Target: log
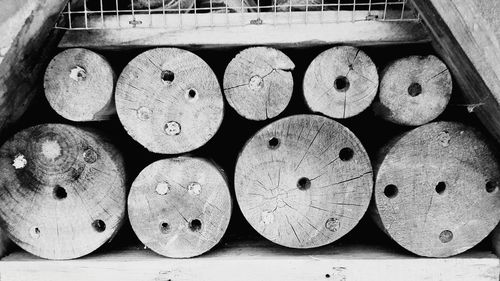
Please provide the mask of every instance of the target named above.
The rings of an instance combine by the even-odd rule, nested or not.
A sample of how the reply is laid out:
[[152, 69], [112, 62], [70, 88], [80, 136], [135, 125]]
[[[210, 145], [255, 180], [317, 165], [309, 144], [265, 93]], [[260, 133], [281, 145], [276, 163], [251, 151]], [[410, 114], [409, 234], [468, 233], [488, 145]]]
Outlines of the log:
[[314, 115], [297, 115], [278, 120], [260, 130], [247, 142], [238, 158], [235, 171], [235, 190], [238, 203], [243, 214], [254, 229], [270, 241], [291, 248], [310, 248], [322, 246], [335, 241], [350, 231], [359, 221], [367, 209], [372, 192], [373, 181], [371, 164], [366, 151], [353, 133], [342, 125], [328, 118]]
[[67, 125], [57, 124], [45, 124], [29, 128], [17, 133], [0, 147], [0, 225], [13, 241], [23, 249], [35, 255], [49, 259], [72, 259], [91, 253], [115, 235], [122, 223], [125, 215], [126, 189], [124, 176], [123, 160], [114, 147], [109, 144], [98, 134]]
[[243, 50], [234, 58], [230, 62], [225, 70], [223, 83], [225, 96], [229, 104], [242, 116], [251, 120], [264, 120], [276, 117], [285, 109], [290, 101], [293, 90], [293, 78], [291, 72], [295, 67], [294, 63], [283, 53], [276, 49], [268, 47], [254, 47]]
[[308, 106], [312, 111], [321, 113], [329, 117], [342, 119], [351, 117], [360, 113], [369, 107], [376, 95], [379, 83], [378, 73], [375, 65], [371, 59], [361, 50], [350, 46], [339, 46], [327, 50], [323, 52], [314, 59], [306, 71], [303, 83], [303, 90], [305, 99]]
[[51, 106], [58, 114], [67, 119], [73, 121], [93, 121], [106, 120], [110, 119], [112, 115], [116, 113], [113, 96], [116, 77], [113, 70], [107, 60], [102, 56], [90, 50], [79, 48], [72, 48], [64, 51], [55, 56], [51, 61], [46, 70], [44, 78], [44, 86], [46, 98]]
[[232, 203], [227, 180], [224, 172], [211, 162], [200, 158], [186, 157], [178, 157], [178, 158], [159, 160], [144, 168], [134, 181], [128, 199], [128, 213], [133, 230], [145, 246], [162, 255], [174, 258], [187, 258], [200, 255], [210, 250], [221, 240], [228, 226], [232, 209]]
[[209, 66], [200, 58], [191, 52], [175, 48], [158, 48], [144, 52], [132, 60], [125, 68], [118, 79], [115, 94], [117, 112], [121, 122], [129, 134], [138, 142], [152, 152], [168, 154], [177, 154], [193, 150], [203, 145], [210, 140], [220, 127], [223, 117], [224, 105], [221, 91], [217, 78]]
[[412, 56], [400, 59], [391, 63], [382, 71], [381, 78], [379, 96], [379, 101], [374, 104], [374, 108], [375, 114], [386, 120], [397, 124], [411, 126], [419, 126], [430, 122], [439, 116], [445, 109], [449, 102], [452, 91], [452, 80], [450, 72], [444, 63], [432, 54], [428, 56]]
[[374, 165], [375, 174], [374, 207], [374, 215], [387, 234], [401, 246], [418, 255], [429, 257], [447, 257], [461, 253], [473, 247], [487, 236], [500, 221], [500, 168], [495, 150], [482, 134], [473, 128], [459, 123], [449, 122], [435, 122], [420, 127], [408, 132], [394, 140], [381, 150], [380, 156]]

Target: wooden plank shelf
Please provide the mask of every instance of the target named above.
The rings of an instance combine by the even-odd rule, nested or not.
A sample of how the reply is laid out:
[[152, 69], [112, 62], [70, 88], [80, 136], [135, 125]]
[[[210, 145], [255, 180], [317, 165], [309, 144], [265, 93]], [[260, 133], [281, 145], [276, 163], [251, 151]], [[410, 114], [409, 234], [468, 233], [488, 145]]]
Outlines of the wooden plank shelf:
[[397, 281], [406, 280], [476, 280], [498, 280], [500, 269], [500, 260], [488, 250], [473, 249], [452, 258], [422, 258], [403, 251], [393, 245], [379, 246], [363, 244], [331, 245], [311, 250], [295, 250], [277, 246], [265, 241], [253, 242], [243, 242], [239, 241], [220, 245], [208, 253], [199, 257], [190, 259], [171, 259], [160, 256], [151, 251], [138, 247], [114, 250], [102, 250], [80, 259], [63, 261], [53, 261], [41, 259], [19, 250], [0, 260], [0, 277], [2, 281], [43, 281], [116, 280], [125, 281], [149, 280], [153, 281], [210, 280], [326, 280], [344, 281], [371, 280]]

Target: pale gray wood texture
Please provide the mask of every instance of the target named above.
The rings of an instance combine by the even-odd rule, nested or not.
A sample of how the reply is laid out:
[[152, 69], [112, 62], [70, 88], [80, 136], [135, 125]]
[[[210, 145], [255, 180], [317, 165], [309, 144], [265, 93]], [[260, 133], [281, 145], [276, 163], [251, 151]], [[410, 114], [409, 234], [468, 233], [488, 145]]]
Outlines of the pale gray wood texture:
[[303, 82], [303, 91], [306, 102], [309, 108], [314, 112], [318, 112], [333, 118], [342, 119], [352, 117], [360, 113], [370, 106], [377, 93], [379, 83], [379, 79], [377, 69], [374, 63], [364, 52], [357, 48], [350, 46], [339, 46], [324, 51], [313, 60], [306, 71]]
[[159, 160], [146, 167], [133, 182], [128, 199], [128, 212], [131, 224], [135, 233], [145, 246], [162, 255], [175, 258], [186, 258], [200, 255], [208, 251], [218, 243], [227, 229], [231, 215], [232, 204], [227, 181], [223, 171], [210, 162], [200, 158], [180, 157], [178, 158]]
[[500, 169], [496, 152], [477, 130], [458, 123], [446, 122], [435, 122], [417, 128], [392, 141], [381, 151], [380, 156], [375, 165], [376, 180], [374, 194], [374, 214], [386, 233], [404, 248], [418, 255], [430, 257], [448, 257], [468, 250], [485, 238], [494, 228], [500, 220]]
[[118, 116], [128, 134], [151, 152], [169, 154], [177, 154], [193, 150], [200, 147], [210, 140], [220, 127], [223, 118], [224, 108], [222, 93], [216, 76], [207, 63], [195, 54], [185, 50], [174, 48], [156, 48], [142, 53], [132, 60], [125, 68], [118, 79], [115, 94], [115, 99]]
[[54, 57], [49, 64], [45, 72], [44, 83], [45, 95], [51, 106], [58, 114], [67, 119], [73, 121], [93, 121], [106, 120], [116, 113], [114, 102], [114, 89], [116, 77], [113, 70], [107, 60], [102, 56], [90, 50], [79, 48], [71, 48], [63, 51]]
[[3, 281], [17, 281], [21, 280], [38, 281], [88, 281], [92, 280], [123, 281], [190, 281], [195, 280], [214, 281], [235, 281], [276, 280], [319, 281], [323, 280], [348, 281], [402, 281], [440, 281], [444, 280], [463, 281], [497, 281], [500, 271], [499, 259], [489, 251], [473, 250], [453, 258], [424, 259], [412, 256], [387, 247], [368, 245], [334, 245], [308, 250], [296, 250], [280, 247], [266, 241], [247, 243], [240, 241], [226, 245], [196, 259], [167, 259], [141, 248], [109, 251], [75, 260], [60, 262], [43, 261], [24, 252], [16, 252], [0, 261], [0, 269]]
[[26, 129], [16, 134], [0, 148], [0, 217], [1, 226], [15, 243], [27, 251], [44, 258], [53, 259], [67, 259], [76, 258], [92, 252], [115, 235], [122, 223], [125, 214], [126, 192], [123, 160], [114, 147], [109, 144], [99, 135], [67, 125], [55, 124], [45, 124]]
[[243, 50], [233, 58], [226, 68], [223, 81], [224, 93], [229, 104], [242, 116], [251, 120], [264, 120], [273, 118], [280, 114], [287, 106], [291, 98], [293, 90], [293, 79], [291, 71], [295, 68], [294, 63], [283, 53], [276, 49], [268, 47], [254, 47]]
[[314, 115], [297, 115], [278, 120], [260, 130], [247, 142], [237, 160], [234, 183], [237, 200], [243, 214], [253, 228], [270, 241], [290, 248], [311, 248], [329, 244], [349, 232], [359, 221], [367, 209], [371, 197], [373, 182], [372, 168], [367, 153], [355, 135], [345, 127], [335, 121], [325, 117]]
[[384, 119], [397, 124], [412, 126], [417, 126], [422, 125], [431, 121], [438, 117], [446, 108], [450, 99], [452, 91], [452, 80], [450, 72], [444, 63], [432, 54], [428, 56], [412, 56], [399, 59], [386, 66], [381, 75], [379, 98], [378, 102], [374, 103], [375, 114], [379, 115]]

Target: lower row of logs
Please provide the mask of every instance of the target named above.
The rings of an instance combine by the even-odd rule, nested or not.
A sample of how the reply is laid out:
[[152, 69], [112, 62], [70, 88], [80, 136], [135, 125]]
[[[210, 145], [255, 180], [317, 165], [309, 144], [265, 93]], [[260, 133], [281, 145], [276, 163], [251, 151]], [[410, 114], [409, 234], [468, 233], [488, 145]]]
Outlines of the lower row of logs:
[[[455, 122], [435, 122], [412, 130], [394, 139], [381, 150], [373, 166], [362, 144], [351, 131], [336, 121], [317, 115], [295, 115], [278, 120], [266, 126], [249, 139], [238, 158], [234, 178], [234, 187], [239, 207], [251, 226], [270, 241], [290, 248], [312, 248], [332, 243], [353, 229], [368, 209], [382, 230], [403, 247], [418, 255], [432, 257], [447, 257], [463, 252], [480, 242], [493, 230], [500, 220], [500, 168], [493, 148], [477, 130]], [[127, 200], [127, 187], [123, 160], [118, 152], [101, 133], [62, 124], [45, 124], [26, 129], [16, 134], [0, 148], [0, 221], [2, 228], [15, 243], [30, 253], [49, 259], [72, 259], [90, 253], [112, 238], [124, 222], [126, 210], [133, 230], [145, 246], [166, 257], [191, 257], [200, 255], [214, 247], [224, 235], [230, 221], [232, 206], [229, 183], [223, 171], [211, 161], [185, 156], [160, 160], [144, 168], [131, 185]], [[498, 248], [498, 235], [494, 240]]]

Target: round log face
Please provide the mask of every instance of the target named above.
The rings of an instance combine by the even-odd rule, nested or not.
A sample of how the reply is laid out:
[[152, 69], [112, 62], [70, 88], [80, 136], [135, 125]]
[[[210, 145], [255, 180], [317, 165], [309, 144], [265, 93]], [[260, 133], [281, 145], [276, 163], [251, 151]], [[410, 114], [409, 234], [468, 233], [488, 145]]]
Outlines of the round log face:
[[222, 171], [211, 163], [203, 159], [187, 157], [161, 160], [153, 163], [145, 168], [138, 176], [132, 185], [128, 200], [128, 212], [131, 224], [136, 235], [147, 247], [164, 256], [176, 258], [186, 258], [201, 255], [216, 245], [224, 234], [228, 226], [231, 214], [232, 204], [226, 178]]
[[104, 146], [97, 135], [67, 125], [49, 124], [29, 128], [18, 133], [0, 148], [0, 171], [2, 175], [0, 179], [0, 220], [2, 227], [16, 244], [27, 251], [41, 257], [51, 259], [68, 259], [80, 257], [93, 251], [111, 238], [117, 231], [123, 220], [125, 212], [126, 194], [122, 161], [108, 144]]
[[380, 89], [379, 100], [375, 107], [376, 114], [389, 121], [403, 125], [417, 126], [422, 125], [431, 121], [438, 117], [445, 109], [449, 102], [452, 91], [452, 80], [450, 72], [444, 63], [434, 56], [430, 55], [425, 57], [419, 56], [413, 56], [401, 59], [392, 63], [385, 68], [382, 74]]
[[477, 244], [489, 234], [500, 220], [500, 169], [495, 154], [477, 131], [462, 124], [447, 122], [430, 123], [413, 130], [393, 142], [385, 149], [378, 165], [374, 195], [376, 207], [381, 222], [387, 233], [403, 247], [418, 255], [432, 257], [446, 257], [463, 252]]
[[378, 89], [379, 81], [377, 70], [375, 65], [369, 57], [362, 51], [354, 47], [346, 46], [341, 46], [329, 49], [320, 54], [312, 61], [305, 74], [303, 84], [303, 89], [306, 102], [309, 107], [312, 111], [321, 113], [333, 118], [348, 118], [357, 115], [369, 107], [376, 95]]
[[278, 244], [293, 248], [311, 248], [329, 244], [349, 232], [358, 222], [364, 214], [368, 206], [372, 192], [373, 178], [371, 165], [367, 153], [353, 133], [339, 123], [328, 118], [314, 115], [298, 115], [279, 120], [263, 128], [248, 141], [238, 159], [235, 172], [235, 189], [238, 203], [244, 215], [254, 229], [266, 238]]
[[158, 48], [144, 52], [132, 60], [125, 68], [118, 79], [115, 98], [118, 115], [121, 122], [131, 136], [149, 150], [156, 153], [177, 154], [193, 150], [203, 145], [214, 136], [222, 121], [224, 108], [222, 94], [216, 76], [207, 64], [200, 58], [191, 52], [174, 48]]
[[229, 104], [242, 116], [251, 120], [264, 120], [276, 117], [286, 108], [291, 98], [293, 90], [293, 78], [291, 72], [295, 66], [291, 60], [286, 55], [280, 51], [269, 47], [255, 47], [246, 49], [241, 52], [230, 62], [225, 71], [224, 78], [224, 92]]
[[53, 109], [60, 115], [68, 120], [77, 121], [89, 121], [109, 119], [110, 115], [115, 114], [115, 109], [113, 99], [115, 75], [111, 67], [104, 57], [89, 50], [78, 48], [72, 48], [64, 51], [55, 56], [49, 64], [46, 70], [44, 78], [44, 86], [46, 98]]

